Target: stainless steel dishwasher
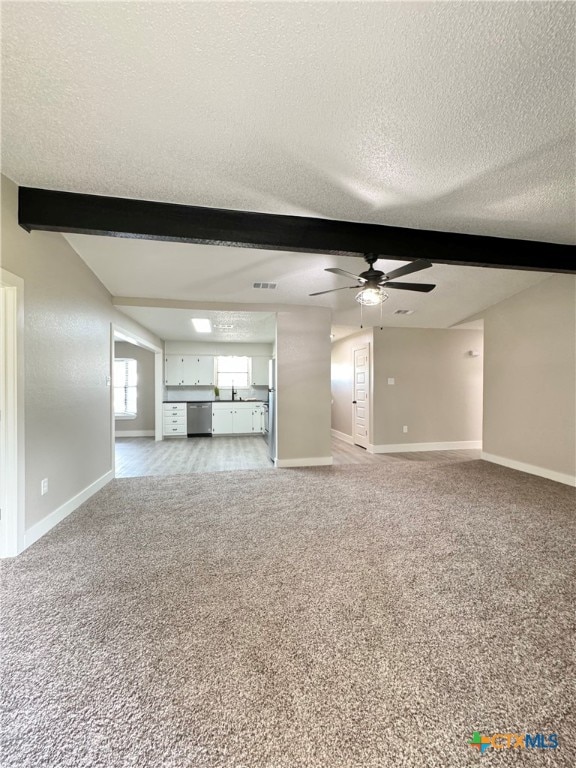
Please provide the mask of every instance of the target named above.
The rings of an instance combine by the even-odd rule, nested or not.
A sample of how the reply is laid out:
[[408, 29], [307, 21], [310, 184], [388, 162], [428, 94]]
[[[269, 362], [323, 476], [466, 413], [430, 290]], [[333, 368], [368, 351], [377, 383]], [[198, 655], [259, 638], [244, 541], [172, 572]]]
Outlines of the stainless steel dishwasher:
[[211, 402], [206, 402], [202, 403], [187, 403], [187, 434], [189, 437], [194, 436], [212, 436], [212, 406]]

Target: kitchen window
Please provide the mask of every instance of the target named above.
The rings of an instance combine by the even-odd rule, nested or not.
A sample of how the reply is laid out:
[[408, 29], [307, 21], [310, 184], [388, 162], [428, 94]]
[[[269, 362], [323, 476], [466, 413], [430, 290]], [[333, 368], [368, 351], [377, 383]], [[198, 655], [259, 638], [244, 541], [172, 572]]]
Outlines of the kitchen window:
[[216, 359], [217, 388], [248, 388], [250, 380], [250, 363], [251, 361], [249, 357], [230, 356], [218, 356]]
[[114, 414], [116, 419], [135, 419], [137, 416], [137, 360], [129, 358], [115, 358], [114, 363]]

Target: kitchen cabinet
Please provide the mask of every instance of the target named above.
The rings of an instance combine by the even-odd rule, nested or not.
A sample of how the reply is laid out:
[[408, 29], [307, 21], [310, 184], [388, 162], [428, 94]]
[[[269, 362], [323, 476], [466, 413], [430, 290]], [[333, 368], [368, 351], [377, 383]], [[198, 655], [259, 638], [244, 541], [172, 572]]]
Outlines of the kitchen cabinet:
[[174, 355], [166, 355], [165, 360], [165, 384], [169, 386], [214, 386], [214, 356]]
[[233, 434], [234, 430], [234, 417], [232, 404], [213, 404], [212, 409], [212, 433], [216, 435], [219, 434]]
[[182, 377], [181, 384], [185, 386], [195, 386], [197, 379], [197, 357], [186, 355], [182, 357]]
[[165, 355], [165, 385], [183, 385], [183, 357], [179, 355]]
[[233, 428], [234, 434], [247, 434], [252, 433], [253, 429], [252, 420], [252, 407], [234, 407]]
[[214, 435], [221, 434], [251, 434], [263, 432], [263, 415], [261, 403], [239, 402], [214, 402], [212, 405], [212, 431]]
[[254, 433], [264, 433], [264, 410], [261, 403], [259, 403], [254, 405], [252, 412], [252, 429]]
[[203, 386], [212, 386], [215, 384], [214, 371], [214, 357], [205, 355], [206, 356], [200, 356], [196, 358], [197, 374], [196, 384]]
[[269, 382], [269, 366], [270, 358], [266, 357], [252, 357], [251, 368], [251, 380], [252, 386], [268, 386]]
[[163, 403], [163, 436], [187, 437], [187, 420], [186, 403]]

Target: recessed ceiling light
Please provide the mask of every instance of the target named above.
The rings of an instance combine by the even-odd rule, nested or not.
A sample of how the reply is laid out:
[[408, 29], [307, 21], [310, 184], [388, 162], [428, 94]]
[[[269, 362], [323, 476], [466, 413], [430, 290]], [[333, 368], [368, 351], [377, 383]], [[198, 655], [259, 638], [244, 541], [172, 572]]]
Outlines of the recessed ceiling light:
[[209, 319], [203, 318], [192, 318], [192, 323], [196, 332], [201, 333], [209, 333], [212, 331], [211, 322]]

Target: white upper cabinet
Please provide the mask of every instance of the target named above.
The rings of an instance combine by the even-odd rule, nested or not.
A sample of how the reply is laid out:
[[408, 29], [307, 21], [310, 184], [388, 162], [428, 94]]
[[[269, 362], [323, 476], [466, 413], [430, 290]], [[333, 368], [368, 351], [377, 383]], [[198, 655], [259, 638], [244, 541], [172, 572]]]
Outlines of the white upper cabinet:
[[166, 355], [165, 360], [165, 384], [169, 386], [212, 386], [214, 383], [214, 356], [174, 355]]
[[252, 357], [252, 361], [251, 382], [253, 386], [268, 386], [269, 382], [269, 364], [270, 358], [266, 357]]
[[196, 384], [204, 386], [212, 386], [215, 384], [214, 371], [214, 356], [199, 356], [197, 359], [197, 379]]
[[198, 358], [194, 356], [185, 355], [183, 356], [182, 377], [182, 385], [193, 386], [197, 384], [197, 375], [198, 367], [197, 362]]
[[183, 357], [180, 355], [165, 355], [165, 384], [171, 386], [183, 384]]

